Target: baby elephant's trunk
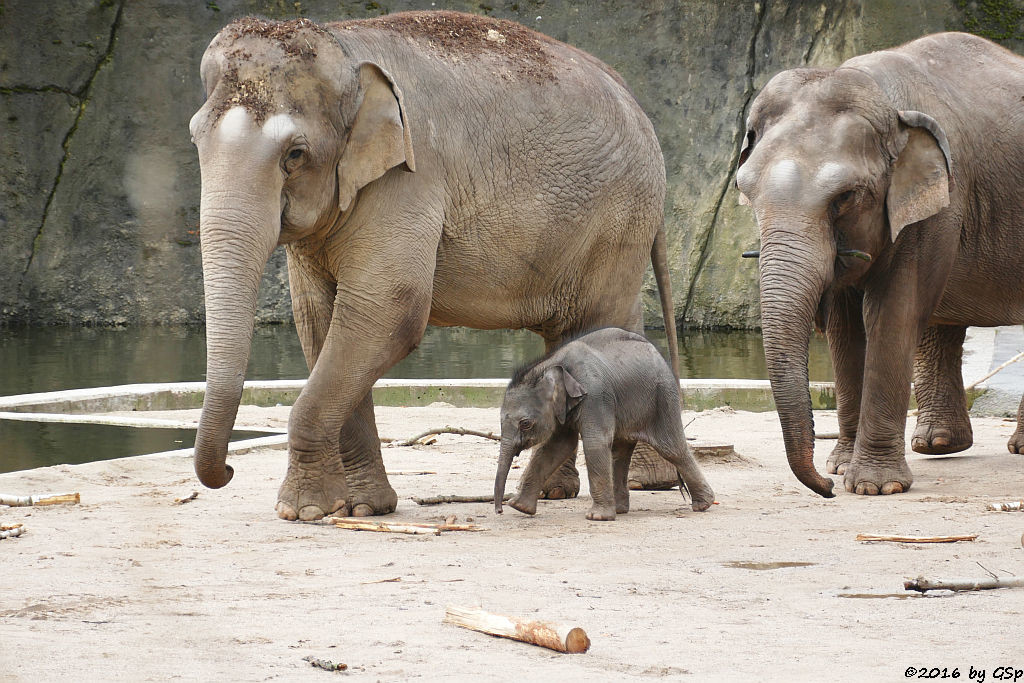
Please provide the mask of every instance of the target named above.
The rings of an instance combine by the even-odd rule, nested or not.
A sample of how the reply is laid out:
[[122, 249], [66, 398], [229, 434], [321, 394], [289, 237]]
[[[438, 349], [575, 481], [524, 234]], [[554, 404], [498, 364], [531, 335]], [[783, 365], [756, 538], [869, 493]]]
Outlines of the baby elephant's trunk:
[[507, 477], [514, 459], [521, 451], [513, 445], [510, 440], [502, 439], [497, 472], [494, 490], [494, 495], [495, 513], [502, 514], [502, 505]]

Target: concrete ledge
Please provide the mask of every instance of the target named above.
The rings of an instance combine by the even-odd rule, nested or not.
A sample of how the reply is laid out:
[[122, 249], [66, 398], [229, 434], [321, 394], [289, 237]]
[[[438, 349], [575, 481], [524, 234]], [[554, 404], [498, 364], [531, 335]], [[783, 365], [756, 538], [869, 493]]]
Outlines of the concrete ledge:
[[[55, 414], [84, 416], [74, 421], [101, 422], [86, 415], [117, 411], [177, 410], [201, 408], [205, 392], [205, 382], [182, 383], [139, 384], [0, 397], [0, 412], [24, 414], [40, 413], [51, 414], [37, 420], [57, 421]], [[499, 407], [508, 381], [503, 379], [429, 380], [403, 379], [398, 380], [382, 379], [372, 389], [376, 405], [399, 406], [422, 406], [441, 401], [460, 407]], [[776, 410], [768, 380], [687, 379], [680, 381], [685, 409], [697, 411], [726, 406], [739, 410], [758, 412]], [[293, 404], [306, 380], [246, 381], [241, 402], [247, 405], [269, 406]], [[811, 382], [809, 386], [813, 410], [830, 410], [836, 407], [834, 383], [829, 382]], [[985, 395], [987, 388], [971, 390], [968, 396], [969, 405]], [[141, 423], [146, 419], [141, 417], [137, 420], [125, 420], [135, 426], [172, 426]], [[17, 419], [12, 416], [0, 415], [0, 419]]]

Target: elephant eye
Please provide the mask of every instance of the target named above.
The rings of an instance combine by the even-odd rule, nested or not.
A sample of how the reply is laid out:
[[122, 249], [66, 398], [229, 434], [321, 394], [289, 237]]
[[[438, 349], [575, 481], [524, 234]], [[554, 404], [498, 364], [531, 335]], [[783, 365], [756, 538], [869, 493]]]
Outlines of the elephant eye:
[[848, 190], [837, 195], [832, 201], [830, 205], [830, 210], [833, 216], [838, 216], [851, 208], [855, 201], [857, 194], [855, 190]]
[[535, 421], [527, 418], [525, 418], [519, 421], [519, 429], [524, 432], [532, 429], [535, 425]]
[[301, 147], [297, 147], [290, 150], [286, 156], [284, 162], [285, 171], [289, 173], [294, 172], [304, 162], [305, 150]]

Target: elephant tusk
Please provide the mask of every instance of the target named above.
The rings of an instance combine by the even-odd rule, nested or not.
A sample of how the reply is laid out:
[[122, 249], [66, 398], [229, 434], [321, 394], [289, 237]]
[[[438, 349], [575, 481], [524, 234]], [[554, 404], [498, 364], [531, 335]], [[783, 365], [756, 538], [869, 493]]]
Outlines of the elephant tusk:
[[755, 250], [753, 251], [746, 251], [742, 252], [742, 258], [759, 258], [760, 254], [760, 251]]
[[838, 254], [844, 256], [852, 256], [861, 260], [868, 262], [872, 261], [872, 256], [868, 253], [861, 251], [853, 249], [844, 249], [838, 251]]

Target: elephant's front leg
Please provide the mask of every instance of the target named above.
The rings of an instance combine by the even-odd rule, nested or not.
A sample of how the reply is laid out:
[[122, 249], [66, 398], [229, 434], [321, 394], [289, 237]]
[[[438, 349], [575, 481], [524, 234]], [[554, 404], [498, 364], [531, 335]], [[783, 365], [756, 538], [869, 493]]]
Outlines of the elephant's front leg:
[[569, 459], [575, 460], [575, 452], [579, 437], [578, 432], [570, 427], [559, 427], [548, 441], [535, 448], [528, 464], [521, 477], [517, 494], [509, 501], [509, 505], [520, 512], [531, 515], [536, 513], [537, 502], [544, 483]]
[[355, 413], [341, 429], [339, 448], [344, 465], [346, 482], [348, 486], [348, 504], [352, 515], [356, 517], [385, 514], [395, 511], [397, 504], [397, 494], [389, 484], [381, 455], [380, 442], [375, 422], [372, 392], [367, 392]]
[[859, 419], [864, 377], [864, 361], [866, 344], [862, 313], [862, 295], [857, 291], [847, 290], [832, 294], [827, 315], [826, 331], [835, 377], [839, 438], [826, 463], [827, 471], [832, 474], [844, 474], [849, 463], [853, 457]]
[[914, 365], [914, 389], [919, 411], [915, 430], [912, 439], [913, 451], [926, 454], [945, 454], [963, 451], [973, 444], [973, 433], [967, 409], [966, 397], [962, 376], [962, 353], [966, 330], [964, 326], [932, 325], [926, 329], [917, 348]]
[[1015, 431], [1008, 442], [1008, 448], [1011, 453], [1024, 455], [1024, 398], [1023, 396], [1018, 409], [1017, 418], [1017, 426]]

